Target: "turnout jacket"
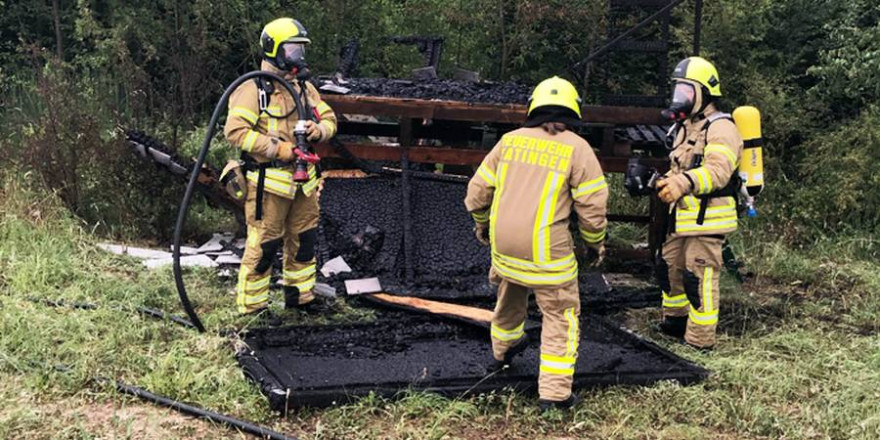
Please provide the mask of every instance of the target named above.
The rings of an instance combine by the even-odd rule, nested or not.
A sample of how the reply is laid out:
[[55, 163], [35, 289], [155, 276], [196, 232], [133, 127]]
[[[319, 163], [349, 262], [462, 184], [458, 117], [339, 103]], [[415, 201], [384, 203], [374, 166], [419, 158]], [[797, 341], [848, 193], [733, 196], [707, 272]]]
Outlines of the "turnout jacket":
[[604, 240], [606, 233], [606, 206], [608, 195], [608, 187], [598, 160], [587, 141], [568, 130], [552, 136], [540, 127], [518, 129], [504, 135], [485, 158], [469, 183], [465, 204], [476, 222], [489, 223], [492, 260], [492, 266], [496, 274], [515, 283], [531, 287], [563, 285], [577, 278], [577, 263], [573, 250], [573, 239], [569, 229], [569, 220], [573, 206], [577, 214], [580, 235], [587, 244], [595, 246]]
[[[265, 163], [274, 160], [278, 149], [277, 142], [282, 141], [295, 143], [293, 131], [300, 116], [295, 109], [295, 103], [286, 88], [279, 84], [273, 84], [274, 91], [268, 95], [269, 101], [268, 107], [261, 113], [259, 102], [259, 89], [255, 81], [246, 81], [233, 92], [229, 100], [227, 118], [224, 130], [225, 137], [233, 146], [250, 155], [259, 163]], [[293, 163], [284, 163], [266, 170], [265, 191], [287, 198], [294, 198], [298, 186], [302, 186], [303, 192], [309, 196], [318, 185], [315, 166], [309, 163], [308, 169], [310, 181], [302, 183], [293, 182]], [[310, 83], [306, 82], [306, 92], [301, 91], [297, 82], [292, 81], [293, 87], [302, 98], [306, 98], [316, 117], [322, 133], [319, 143], [329, 140], [336, 133], [337, 117], [329, 105], [322, 101], [317, 89]], [[283, 75], [285, 74], [264, 60], [260, 69]], [[247, 180], [256, 185], [259, 172], [250, 169], [247, 173]], [[283, 116], [292, 110], [292, 114], [286, 118], [277, 118], [270, 115]]]
[[[737, 208], [735, 198], [731, 196], [705, 197], [726, 187], [737, 170], [741, 159], [743, 148], [743, 141], [734, 123], [728, 115], [718, 112], [714, 105], [710, 105], [701, 117], [686, 120], [675, 135], [674, 147], [670, 154], [670, 170], [666, 176], [685, 174], [692, 185], [691, 190], [675, 203], [670, 206], [670, 211], [674, 216], [674, 233], [680, 236], [718, 235], [732, 232], [737, 229]], [[701, 225], [698, 221], [701, 203], [707, 203], [705, 217]]]

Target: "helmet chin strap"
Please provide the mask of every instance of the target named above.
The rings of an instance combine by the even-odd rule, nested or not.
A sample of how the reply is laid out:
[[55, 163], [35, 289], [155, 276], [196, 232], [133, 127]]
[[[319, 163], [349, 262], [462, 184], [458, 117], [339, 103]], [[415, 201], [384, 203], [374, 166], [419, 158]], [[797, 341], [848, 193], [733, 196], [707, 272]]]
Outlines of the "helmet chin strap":
[[[711, 96], [708, 91], [704, 86], [700, 86], [702, 87], [697, 88], [697, 99], [692, 112], [691, 117], [696, 117], [703, 114], [708, 107], [713, 101]], [[699, 103], [699, 108], [697, 108], [697, 103]]]

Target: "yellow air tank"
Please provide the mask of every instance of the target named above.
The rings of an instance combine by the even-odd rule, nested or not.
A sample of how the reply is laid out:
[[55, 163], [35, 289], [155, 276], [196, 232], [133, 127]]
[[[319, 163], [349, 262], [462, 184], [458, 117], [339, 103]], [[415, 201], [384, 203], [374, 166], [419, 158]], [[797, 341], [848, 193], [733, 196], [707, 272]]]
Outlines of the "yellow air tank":
[[758, 109], [751, 106], [744, 106], [736, 109], [733, 113], [734, 120], [744, 142], [744, 148], [741, 162], [739, 166], [739, 173], [749, 196], [753, 197], [758, 195], [762, 190], [764, 185], [763, 162], [762, 152], [763, 140], [761, 130], [761, 117]]

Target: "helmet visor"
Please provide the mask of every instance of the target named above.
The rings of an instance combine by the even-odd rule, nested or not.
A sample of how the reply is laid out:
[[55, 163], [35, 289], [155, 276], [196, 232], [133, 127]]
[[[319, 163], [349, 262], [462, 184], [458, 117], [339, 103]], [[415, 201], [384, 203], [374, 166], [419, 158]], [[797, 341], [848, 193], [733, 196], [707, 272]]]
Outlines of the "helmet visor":
[[305, 44], [301, 43], [287, 42], [289, 43], [283, 43], [279, 48], [279, 52], [278, 56], [282, 64], [290, 68], [294, 67], [301, 66], [305, 58]]
[[696, 100], [696, 88], [691, 84], [681, 82], [677, 82], [674, 87], [672, 101], [672, 107], [679, 109], [688, 109], [693, 107]]

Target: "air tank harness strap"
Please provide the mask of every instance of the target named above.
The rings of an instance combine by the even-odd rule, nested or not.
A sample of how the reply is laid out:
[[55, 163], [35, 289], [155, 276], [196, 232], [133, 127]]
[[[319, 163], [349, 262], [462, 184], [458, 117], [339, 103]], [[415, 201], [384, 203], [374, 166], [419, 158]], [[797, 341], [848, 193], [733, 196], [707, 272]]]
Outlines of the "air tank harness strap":
[[274, 86], [271, 81], [263, 77], [257, 77], [253, 79], [258, 89], [258, 105], [260, 114], [265, 112], [268, 114], [267, 110], [270, 102], [271, 94], [274, 93]]
[[[260, 163], [247, 153], [242, 152], [240, 158], [243, 164], [241, 169], [246, 172], [251, 171], [257, 171], [258, 175], [256, 193], [256, 205], [255, 220], [262, 220], [263, 214], [263, 202], [265, 186], [266, 169], [271, 168], [276, 166], [275, 161]], [[270, 102], [271, 95], [274, 91], [274, 84], [269, 80], [263, 77], [255, 77], [253, 80], [257, 86], [258, 92], [258, 102], [259, 114], [266, 114], [271, 117], [277, 117], [270, 114], [267, 110]], [[255, 122], [254, 129], [258, 125]]]
[[[714, 192], [697, 197], [700, 201], [700, 205], [696, 222], [697, 225], [703, 225], [704, 223], [710, 199], [726, 197], [737, 197], [741, 181], [738, 174], [735, 169], [732, 175], [725, 187]], [[707, 121], [702, 130], [705, 137], [704, 145], [708, 144], [708, 132], [712, 123], [718, 120], [725, 119], [729, 120], [733, 122], [731, 115], [726, 113], [716, 113], [708, 117], [704, 117]], [[702, 165], [703, 155], [697, 155], [694, 160], [691, 170]]]
[[[739, 192], [738, 189], [741, 184], [741, 180], [738, 174], [735, 171], [728, 183], [724, 188], [705, 195], [699, 196], [700, 201], [700, 205], [696, 222], [697, 225], [703, 225], [704, 223], [707, 210], [710, 199], [726, 197], [732, 197], [736, 198]], [[735, 204], [737, 203], [735, 199]]]
[[265, 187], [266, 169], [271, 168], [282, 167], [288, 164], [273, 160], [268, 162], [262, 163], [258, 162], [249, 154], [242, 152], [240, 159], [242, 162], [242, 170], [246, 172], [251, 171], [258, 171], [256, 191], [256, 205], [255, 220], [262, 220], [263, 214], [263, 202]]

